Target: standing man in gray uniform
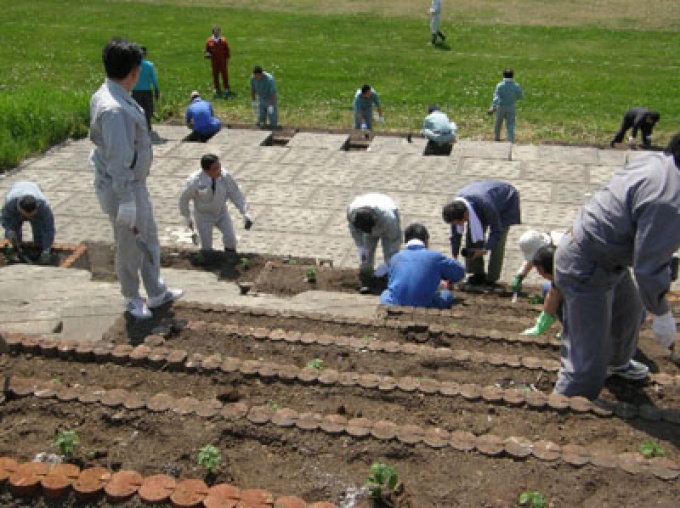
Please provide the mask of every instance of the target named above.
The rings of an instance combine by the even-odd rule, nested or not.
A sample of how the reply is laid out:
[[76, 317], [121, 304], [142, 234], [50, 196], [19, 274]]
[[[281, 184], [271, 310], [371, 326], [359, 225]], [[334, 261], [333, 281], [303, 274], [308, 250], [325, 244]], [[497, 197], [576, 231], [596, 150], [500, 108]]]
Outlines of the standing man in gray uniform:
[[[556, 285], [564, 296], [564, 314], [561, 367], [555, 389], [555, 393], [596, 399], [608, 376], [617, 375], [629, 379], [644, 379], [650, 371], [646, 366], [631, 359], [635, 353], [644, 308], [654, 315], [652, 331], [663, 347], [673, 349], [676, 338], [676, 322], [665, 296], [671, 285], [671, 259], [680, 245], [680, 132], [671, 141], [664, 154], [656, 154], [638, 158], [616, 173], [605, 187], [594, 195], [579, 212], [571, 230], [563, 237], [556, 252], [555, 265]], [[637, 282], [637, 290], [631, 277], [630, 266]]]
[[263, 127], [267, 126], [267, 118], [269, 118], [269, 128], [277, 128], [278, 124], [278, 100], [275, 80], [271, 74], [263, 71], [262, 67], [256, 66], [250, 79], [251, 96], [252, 106], [257, 113], [258, 117], [257, 122], [258, 127]]
[[20, 245], [22, 241], [22, 226], [25, 221], [30, 222], [33, 235], [33, 242], [42, 248], [39, 260], [39, 264], [48, 264], [52, 263], [51, 251], [55, 237], [55, 224], [53, 215], [46, 198], [37, 184], [29, 181], [18, 181], [11, 186], [5, 200], [1, 215], [1, 219], [5, 238], [13, 245]]
[[[132, 99], [131, 92], [139, 77], [143, 53], [137, 45], [122, 39], [112, 39], [103, 49], [102, 58], [107, 77], [105, 81], [91, 99], [90, 110], [91, 114], [90, 137], [95, 146], [90, 155], [90, 162], [94, 168], [94, 186], [102, 211], [109, 216], [113, 229], [116, 248], [116, 269], [126, 310], [136, 319], [150, 319], [152, 315], [149, 309], [155, 309], [182, 296], [183, 292], [178, 289], [168, 289], [160, 275], [160, 249], [152, 205], [146, 183], [153, 157], [152, 146], [143, 109]], [[139, 293], [140, 273], [149, 301], [144, 301]], [[151, 259], [139, 248], [137, 237], [147, 244]]]
[[430, 22], [431, 34], [431, 45], [435, 45], [439, 36], [443, 43], [446, 39], [446, 37], [439, 29], [441, 18], [442, 11], [441, 0], [432, 0], [431, 5], [429, 12], [431, 18]]
[[191, 217], [190, 201], [194, 201], [194, 216], [202, 250], [207, 251], [212, 250], [212, 229], [216, 226], [221, 233], [225, 252], [236, 252], [237, 241], [227, 207], [226, 202], [230, 199], [243, 216], [245, 230], [252, 228], [253, 222], [248, 213], [248, 204], [239, 187], [227, 170], [223, 168], [217, 156], [212, 154], [206, 154], [201, 159], [200, 163], [202, 169], [190, 175], [187, 180], [179, 199], [180, 212], [189, 228], [194, 230], [194, 222]]
[[375, 255], [379, 240], [382, 244], [384, 261], [387, 265], [393, 256], [399, 252], [402, 240], [402, 234], [398, 207], [392, 199], [383, 194], [369, 193], [355, 198], [350, 204], [347, 210], [347, 217], [350, 233], [357, 248], [360, 262], [360, 275], [362, 283], [362, 291], [369, 286], [374, 274]]

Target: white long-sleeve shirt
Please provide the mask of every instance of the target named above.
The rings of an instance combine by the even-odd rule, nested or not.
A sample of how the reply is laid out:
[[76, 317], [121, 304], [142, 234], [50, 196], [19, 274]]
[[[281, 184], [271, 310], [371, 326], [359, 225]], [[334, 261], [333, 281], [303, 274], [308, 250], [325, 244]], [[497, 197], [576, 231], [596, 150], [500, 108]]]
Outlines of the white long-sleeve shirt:
[[212, 186], [213, 180], [205, 171], [201, 170], [195, 172], [188, 177], [179, 199], [180, 214], [186, 219], [191, 219], [190, 203], [193, 199], [195, 212], [201, 214], [219, 214], [225, 209], [227, 200], [231, 200], [242, 215], [248, 215], [248, 204], [240, 188], [233, 178], [226, 169], [222, 168], [220, 176], [215, 179], [215, 187], [214, 192]]

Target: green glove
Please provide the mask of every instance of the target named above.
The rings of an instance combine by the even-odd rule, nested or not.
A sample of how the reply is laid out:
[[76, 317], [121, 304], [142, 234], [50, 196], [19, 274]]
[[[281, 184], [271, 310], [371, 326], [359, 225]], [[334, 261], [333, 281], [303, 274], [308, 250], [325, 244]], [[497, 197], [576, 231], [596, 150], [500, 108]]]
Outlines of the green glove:
[[555, 321], [555, 317], [548, 314], [544, 311], [542, 311], [538, 318], [534, 327], [527, 329], [522, 332], [522, 335], [534, 336], [538, 336], [542, 335], [548, 331], [548, 330]]
[[518, 293], [521, 291], [523, 278], [521, 275], [516, 275], [513, 280], [511, 284], [511, 288], [513, 293]]
[[48, 265], [52, 264], [52, 258], [51, 254], [49, 250], [44, 250], [41, 254], [38, 260], [38, 264], [43, 265]]

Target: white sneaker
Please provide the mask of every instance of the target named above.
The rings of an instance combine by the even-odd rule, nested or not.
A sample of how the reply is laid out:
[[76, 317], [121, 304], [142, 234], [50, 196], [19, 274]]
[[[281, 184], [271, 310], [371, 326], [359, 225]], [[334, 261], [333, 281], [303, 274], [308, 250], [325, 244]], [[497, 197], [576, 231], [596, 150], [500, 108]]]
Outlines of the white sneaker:
[[136, 319], [140, 320], [144, 320], [152, 318], [153, 316], [143, 299], [139, 296], [131, 298], [125, 298], [124, 304], [125, 310], [129, 313]]
[[628, 363], [620, 367], [615, 368], [610, 366], [607, 370], [607, 376], [618, 376], [630, 380], [642, 380], [648, 377], [649, 373], [649, 369], [646, 365], [631, 359]]
[[179, 289], [167, 289], [165, 293], [157, 297], [150, 297], [148, 300], [148, 305], [149, 309], [155, 309], [173, 301], [180, 299], [183, 295], [183, 290]]

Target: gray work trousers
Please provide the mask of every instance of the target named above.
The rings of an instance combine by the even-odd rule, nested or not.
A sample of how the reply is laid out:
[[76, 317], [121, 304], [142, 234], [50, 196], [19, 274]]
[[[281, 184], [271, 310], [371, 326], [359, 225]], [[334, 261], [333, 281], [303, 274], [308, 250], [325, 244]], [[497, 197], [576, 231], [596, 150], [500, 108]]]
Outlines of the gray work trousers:
[[213, 244], [213, 228], [216, 227], [222, 234], [222, 240], [224, 247], [235, 250], [237, 246], [237, 240], [229, 213], [226, 206], [218, 213], [205, 213], [195, 212], [194, 214], [196, 225], [200, 240], [202, 250], [212, 250]]
[[153, 255], [153, 263], [139, 250], [133, 233], [126, 226], [122, 226], [116, 223], [119, 201], [111, 186], [103, 181], [99, 181], [95, 183], [97, 196], [102, 211], [108, 215], [112, 225], [116, 249], [115, 262], [116, 271], [121, 288], [122, 295], [126, 298], [131, 298], [139, 296], [140, 274], [148, 297], [157, 297], [165, 293], [168, 288], [160, 276], [160, 249], [157, 228], [153, 215], [153, 209], [148, 190], [145, 184], [139, 183], [135, 186], [136, 216], [136, 226], [140, 233], [141, 237], [145, 240]]
[[641, 299], [627, 267], [618, 267], [595, 260], [569, 233], [564, 235], [556, 251], [555, 262], [555, 282], [563, 296], [563, 310], [564, 314], [561, 353], [561, 366], [554, 392], [568, 396], [581, 396], [596, 399], [605, 383], [608, 365], [618, 367], [626, 364], [635, 354], [643, 312]]
[[[497, 282], [500, 278], [503, 266], [505, 250], [509, 228], [505, 226], [499, 240], [489, 254], [488, 267], [486, 274], [486, 278], [488, 282], [493, 283]], [[467, 272], [480, 275], [485, 273], [483, 257], [472, 259], [466, 259], [465, 263]], [[472, 243], [469, 234], [469, 227], [468, 230], [466, 244], [469, 248], [484, 248], [484, 242]]]

